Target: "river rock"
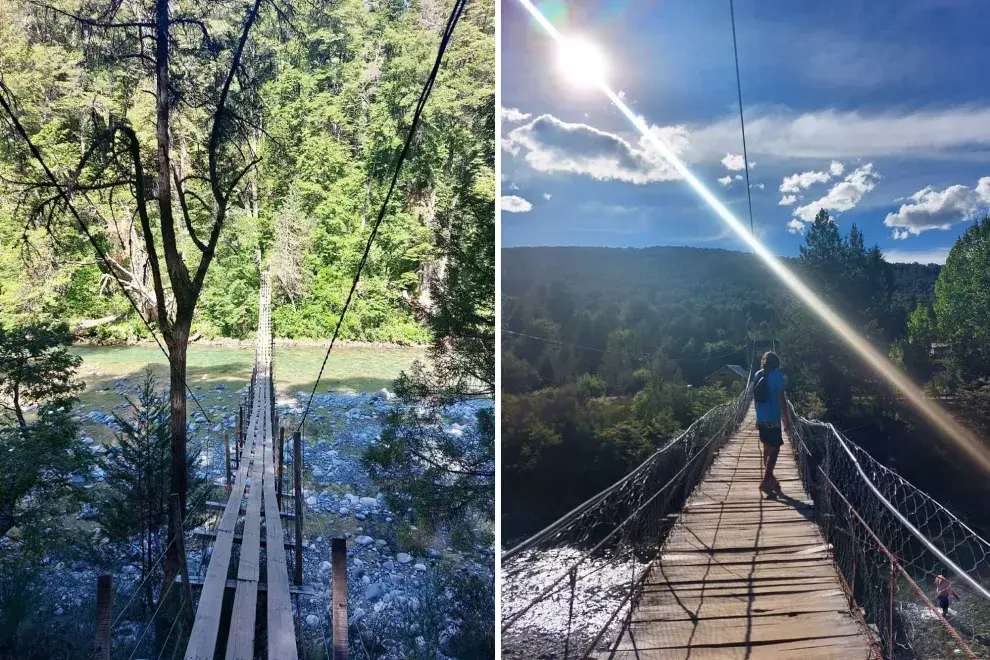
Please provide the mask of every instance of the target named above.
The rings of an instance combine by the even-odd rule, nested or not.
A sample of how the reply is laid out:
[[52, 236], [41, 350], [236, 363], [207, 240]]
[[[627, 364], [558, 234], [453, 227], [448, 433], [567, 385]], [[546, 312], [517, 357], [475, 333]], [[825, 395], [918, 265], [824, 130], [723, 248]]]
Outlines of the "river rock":
[[365, 507], [374, 509], [378, 507], [379, 503], [376, 498], [368, 497], [361, 497], [359, 501], [362, 506]]
[[321, 561], [319, 568], [320, 572], [324, 572], [329, 571], [333, 568], [331, 563], [327, 561], [323, 561], [322, 563]]
[[311, 614], [306, 617], [306, 623], [311, 627], [317, 627], [319, 624], [319, 618], [316, 614]]
[[401, 553], [401, 552], [396, 555], [396, 560], [401, 564], [409, 564], [412, 560], [412, 556], [406, 553]]
[[355, 541], [358, 545], [362, 546], [366, 546], [371, 545], [373, 541], [372, 537], [364, 535], [356, 537]]
[[385, 586], [381, 583], [375, 583], [367, 587], [365, 591], [365, 598], [370, 602], [374, 602], [382, 598], [385, 592]]
[[425, 572], [427, 569], [426, 565], [422, 563], [418, 563], [414, 565], [414, 569], [418, 571]]

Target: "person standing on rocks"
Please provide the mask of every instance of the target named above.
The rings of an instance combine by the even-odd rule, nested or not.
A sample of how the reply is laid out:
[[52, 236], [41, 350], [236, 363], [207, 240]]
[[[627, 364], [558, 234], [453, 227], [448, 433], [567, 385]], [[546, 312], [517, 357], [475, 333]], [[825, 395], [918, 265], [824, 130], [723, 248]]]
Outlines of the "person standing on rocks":
[[773, 472], [780, 449], [783, 443], [782, 428], [790, 435], [791, 430], [789, 417], [786, 413], [785, 380], [780, 370], [780, 360], [776, 353], [769, 351], [762, 356], [760, 371], [755, 374], [754, 397], [756, 412], [756, 423], [763, 450], [764, 475], [759, 488], [769, 496], [779, 491], [780, 485]]

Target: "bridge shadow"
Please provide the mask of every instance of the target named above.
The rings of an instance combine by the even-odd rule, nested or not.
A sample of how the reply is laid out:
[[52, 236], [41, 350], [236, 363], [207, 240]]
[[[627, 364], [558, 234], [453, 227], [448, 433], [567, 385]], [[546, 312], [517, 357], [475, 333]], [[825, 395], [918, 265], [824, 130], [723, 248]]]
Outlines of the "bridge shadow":
[[[792, 507], [798, 513], [808, 521], [815, 522], [814, 511], [813, 505], [801, 500], [792, 497], [782, 492], [777, 492], [767, 499], [785, 504]], [[762, 512], [762, 503], [761, 510]]]

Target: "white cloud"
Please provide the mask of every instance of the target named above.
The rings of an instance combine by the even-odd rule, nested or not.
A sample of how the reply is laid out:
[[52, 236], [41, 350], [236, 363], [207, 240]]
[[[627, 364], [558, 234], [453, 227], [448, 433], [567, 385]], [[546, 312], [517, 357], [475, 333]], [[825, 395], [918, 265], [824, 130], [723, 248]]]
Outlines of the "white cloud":
[[[990, 106], [982, 107], [969, 106], [910, 112], [892, 111], [868, 114], [830, 109], [801, 114], [785, 111], [770, 111], [748, 110], [746, 123], [749, 157], [770, 157], [779, 159], [812, 158], [840, 160], [905, 155], [915, 158], [943, 157], [978, 148], [990, 148]], [[738, 116], [727, 116], [713, 124], [691, 127], [692, 159], [713, 161], [722, 157], [727, 140], [737, 140], [739, 132]]]
[[951, 249], [951, 246], [947, 247], [935, 248], [924, 251], [910, 251], [892, 250], [884, 253], [885, 260], [891, 263], [915, 263], [928, 264], [933, 263], [940, 264], [944, 264]]
[[908, 203], [902, 205], [896, 213], [888, 213], [883, 225], [894, 228], [894, 238], [906, 238], [908, 234], [918, 235], [925, 231], [935, 229], [948, 229], [954, 224], [971, 219], [980, 209], [990, 206], [990, 177], [984, 177], [979, 180], [975, 189], [962, 185], [953, 185], [939, 192], [930, 186], [915, 193], [908, 198]]
[[546, 201], [549, 201], [552, 197], [553, 196], [549, 193], [544, 193], [543, 196]]
[[787, 229], [789, 233], [799, 234], [804, 232], [805, 226], [801, 221], [795, 219], [791, 219], [787, 224]]
[[760, 190], [764, 190], [766, 186], [762, 183], [751, 184], [751, 188], [756, 188]]
[[784, 195], [780, 200], [777, 205], [787, 206], [792, 205], [796, 203], [798, 199], [798, 197], [794, 195]]
[[530, 211], [532, 208], [532, 204], [523, 198], [513, 195], [508, 196], [502, 196], [500, 199], [500, 207], [502, 211], [514, 213], [521, 213]]
[[519, 186], [514, 183], [509, 183], [511, 184], [507, 187], [511, 190], [518, 190], [520, 189]]
[[873, 189], [879, 176], [874, 170], [872, 163], [868, 163], [853, 171], [843, 181], [832, 186], [826, 195], [819, 200], [795, 209], [794, 216], [808, 222], [812, 222], [820, 209], [835, 212], [843, 212], [854, 208], [861, 200], [865, 194]]
[[732, 177], [727, 175], [727, 176], [719, 178], [718, 181], [720, 185], [725, 186], [729, 186], [733, 180]]
[[828, 172], [807, 171], [809, 172], [798, 173], [784, 178], [779, 188], [780, 193], [795, 193], [808, 188], [816, 183], [824, 183], [830, 180], [831, 176]]
[[[510, 131], [502, 141], [508, 150], [515, 155], [523, 152], [525, 160], [533, 169], [544, 172], [567, 172], [586, 175], [600, 180], [612, 179], [638, 184], [660, 181], [680, 180], [681, 175], [667, 163], [645, 138], [641, 138], [634, 144], [617, 135], [605, 132], [584, 124], [566, 123], [550, 115], [542, 115], [531, 122]], [[688, 132], [681, 126], [653, 127], [649, 129], [677, 154], [681, 154], [688, 149]]]
[[522, 112], [515, 108], [510, 108], [500, 107], [501, 118], [507, 122], [517, 122], [524, 121], [530, 118], [531, 114]]
[[894, 240], [900, 240], [907, 239], [911, 234], [906, 230], [900, 230], [895, 228], [891, 235]]
[[[725, 168], [731, 171], [739, 171], [745, 169], [745, 163], [742, 154], [727, 153], [722, 159], [721, 162]], [[756, 163], [750, 160], [749, 165], [750, 168], [755, 167]]]
[[743, 178], [743, 176], [741, 175], [735, 175], [734, 178], [734, 180], [741, 181]]
[[840, 176], [845, 172], [845, 167], [843, 163], [836, 161], [832, 161], [829, 168], [829, 174], [835, 177]]

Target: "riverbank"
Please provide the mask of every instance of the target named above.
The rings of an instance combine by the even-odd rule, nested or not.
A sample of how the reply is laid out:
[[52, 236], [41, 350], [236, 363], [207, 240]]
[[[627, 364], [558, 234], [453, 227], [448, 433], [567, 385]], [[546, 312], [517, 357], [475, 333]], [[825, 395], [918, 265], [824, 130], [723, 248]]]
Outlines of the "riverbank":
[[[83, 347], [98, 347], [113, 348], [136, 347], [152, 347], [158, 350], [158, 345], [152, 340], [107, 340], [91, 338], [77, 338], [73, 345]], [[379, 349], [414, 349], [425, 350], [428, 344], [385, 342], [364, 342], [338, 339], [335, 343], [335, 347]], [[230, 338], [208, 339], [199, 337], [190, 340], [190, 346], [217, 346], [253, 350], [255, 346], [255, 338], [240, 339]], [[294, 348], [321, 348], [325, 351], [329, 343], [329, 339], [318, 340], [275, 338], [274, 343], [276, 347]]]

